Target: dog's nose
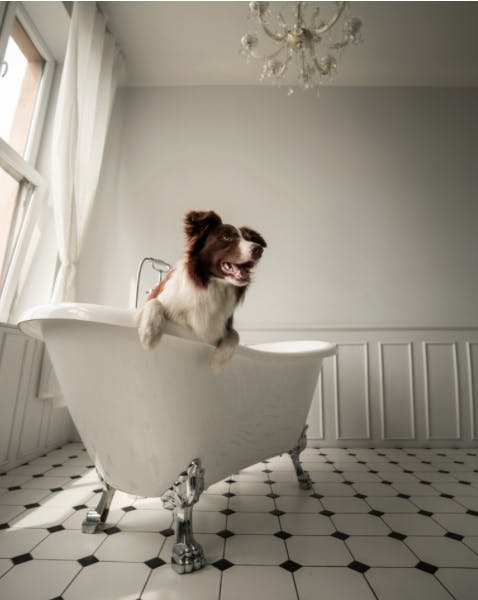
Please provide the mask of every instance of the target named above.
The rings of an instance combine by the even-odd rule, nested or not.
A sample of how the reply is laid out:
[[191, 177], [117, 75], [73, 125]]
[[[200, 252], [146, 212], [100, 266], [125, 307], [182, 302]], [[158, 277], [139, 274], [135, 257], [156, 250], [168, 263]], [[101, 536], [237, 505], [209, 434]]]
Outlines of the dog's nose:
[[251, 249], [251, 254], [252, 258], [256, 260], [260, 259], [263, 253], [263, 247], [257, 244], [254, 244]]

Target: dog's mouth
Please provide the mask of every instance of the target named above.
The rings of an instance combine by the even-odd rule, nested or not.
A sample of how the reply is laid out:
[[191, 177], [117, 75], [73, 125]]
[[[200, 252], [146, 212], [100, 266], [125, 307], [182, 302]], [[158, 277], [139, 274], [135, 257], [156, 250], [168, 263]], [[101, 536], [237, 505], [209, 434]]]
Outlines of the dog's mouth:
[[251, 276], [251, 271], [255, 265], [255, 261], [249, 261], [239, 264], [225, 261], [221, 261], [220, 266], [221, 272], [232, 279], [239, 284], [244, 285], [250, 282]]

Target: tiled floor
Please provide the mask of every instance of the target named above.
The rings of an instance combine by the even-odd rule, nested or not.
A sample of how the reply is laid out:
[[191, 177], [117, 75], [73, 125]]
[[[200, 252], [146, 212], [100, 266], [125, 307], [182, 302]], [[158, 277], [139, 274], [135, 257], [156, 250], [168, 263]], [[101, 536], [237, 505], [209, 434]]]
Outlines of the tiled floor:
[[303, 600], [332, 597], [341, 600], [477, 600], [478, 590], [478, 450], [394, 449], [306, 449], [301, 457], [315, 484], [310, 492], [299, 490], [288, 455], [254, 465], [209, 488], [195, 508], [194, 528], [209, 560], [204, 570], [188, 575], [178, 576], [168, 565], [172, 543], [171, 516], [158, 499], [136, 498], [117, 492], [104, 531], [93, 535], [82, 534], [80, 530], [87, 508], [96, 506], [99, 498], [99, 481], [81, 444], [70, 444], [0, 476], [0, 599], [5, 600], [123, 600], [220, 599]]

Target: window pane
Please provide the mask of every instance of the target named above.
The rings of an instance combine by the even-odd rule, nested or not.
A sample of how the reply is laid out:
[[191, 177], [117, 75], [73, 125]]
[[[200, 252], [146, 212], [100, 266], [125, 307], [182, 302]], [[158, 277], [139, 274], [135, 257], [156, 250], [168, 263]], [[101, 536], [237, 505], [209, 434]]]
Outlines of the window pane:
[[20, 184], [4, 170], [0, 166], [0, 282], [2, 285], [13, 245], [13, 238], [15, 235], [15, 225], [18, 214], [18, 201], [20, 189]]
[[5, 140], [20, 154], [24, 154], [34, 111], [35, 101], [39, 87], [45, 61], [38, 51], [16, 18], [8, 42], [5, 57], [8, 69], [4, 77], [0, 78], [0, 136]]

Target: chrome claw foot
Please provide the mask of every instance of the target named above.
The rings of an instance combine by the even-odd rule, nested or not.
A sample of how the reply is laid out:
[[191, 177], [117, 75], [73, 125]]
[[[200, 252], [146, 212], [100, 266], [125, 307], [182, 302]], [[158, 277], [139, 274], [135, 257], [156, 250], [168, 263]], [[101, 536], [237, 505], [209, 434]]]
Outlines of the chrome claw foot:
[[205, 564], [205, 557], [202, 547], [194, 538], [192, 528], [192, 512], [194, 504], [198, 501], [204, 487], [204, 470], [201, 466], [201, 459], [194, 459], [188, 468], [187, 472], [182, 473], [174, 484], [163, 494], [162, 499], [163, 504], [166, 509], [174, 511], [174, 518], [176, 534], [176, 542], [173, 547], [171, 562], [173, 569], [180, 574], [189, 573], [203, 568]]
[[303, 430], [295, 447], [288, 451], [293, 463], [296, 473], [300, 489], [308, 490], [312, 488], [312, 481], [308, 472], [302, 468], [300, 461], [300, 455], [307, 445], [307, 438], [306, 433], [309, 425], [306, 425]]
[[204, 552], [201, 545], [196, 542], [189, 544], [181, 542], [173, 545], [171, 563], [173, 568], [177, 573], [182, 574], [202, 569], [205, 565], [205, 559]]
[[104, 481], [100, 476], [104, 489], [96, 509], [92, 509], [88, 510], [85, 520], [82, 523], [82, 532], [91, 534], [95, 533], [101, 529], [102, 524], [106, 521], [114, 494], [116, 490]]

